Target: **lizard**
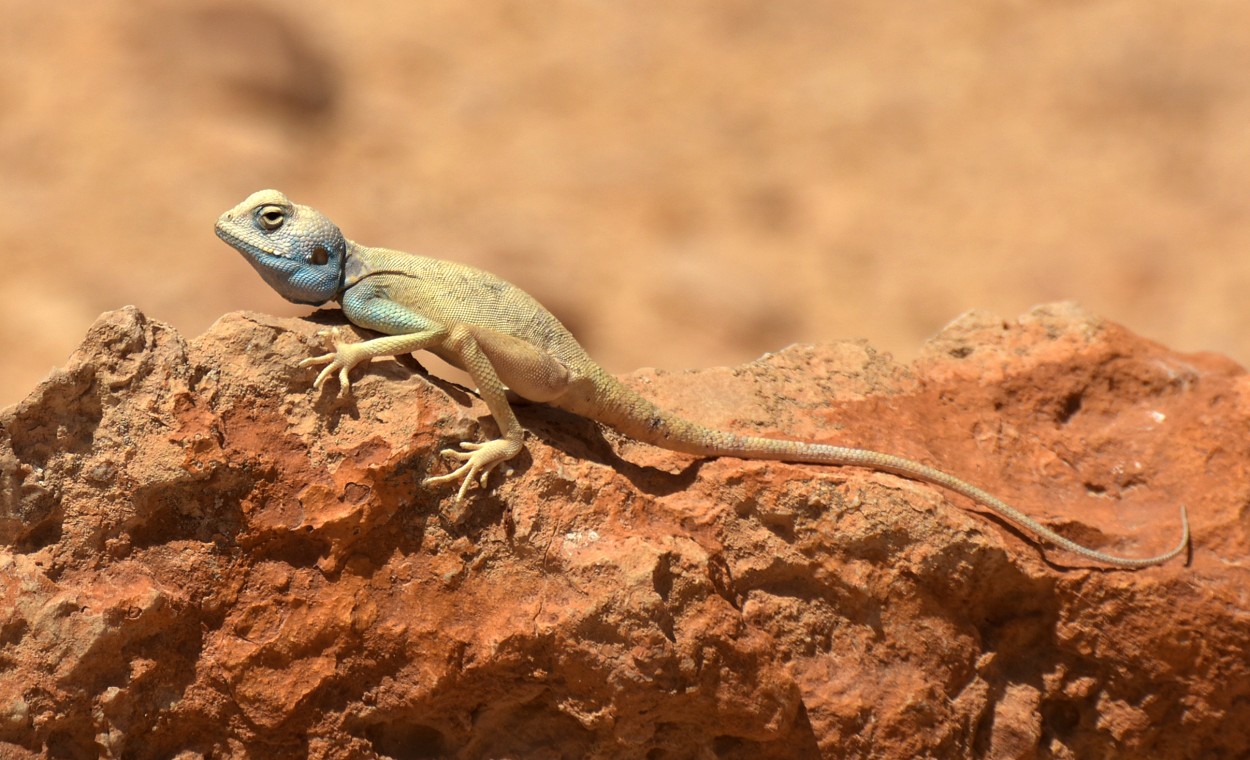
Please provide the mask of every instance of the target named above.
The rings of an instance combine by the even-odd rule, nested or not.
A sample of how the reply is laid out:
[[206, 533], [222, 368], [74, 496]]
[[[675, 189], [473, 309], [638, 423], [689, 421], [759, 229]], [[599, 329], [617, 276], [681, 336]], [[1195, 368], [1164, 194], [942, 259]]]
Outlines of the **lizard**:
[[349, 322], [382, 336], [359, 342], [346, 341], [336, 327], [328, 333], [333, 351], [300, 361], [300, 367], [324, 365], [312, 385], [317, 390], [336, 373], [342, 394], [351, 394], [350, 370], [372, 358], [428, 351], [468, 373], [499, 429], [500, 437], [482, 442], [466, 441], [439, 454], [461, 462], [452, 472], [424, 479], [426, 487], [461, 482], [455, 500], [462, 501], [473, 482], [486, 489], [491, 472], [523, 451], [523, 430], [509, 402], [509, 391], [529, 401], [545, 403], [595, 421], [642, 442], [698, 457], [732, 457], [867, 468], [939, 486], [964, 496], [1056, 547], [1105, 565], [1131, 569], [1164, 563], [1187, 549], [1190, 538], [1186, 509], [1181, 505], [1181, 539], [1175, 547], [1157, 556], [1136, 558], [1095, 550], [1065, 537], [977, 486], [921, 462], [867, 449], [738, 434], [709, 428], [669, 413], [642, 397], [595, 362], [557, 318], [528, 293], [499, 277], [469, 265], [355, 243], [317, 209], [294, 203], [277, 190], [260, 190], [224, 214], [215, 222], [216, 235], [243, 255], [267, 283], [289, 302], [317, 306], [337, 300]]

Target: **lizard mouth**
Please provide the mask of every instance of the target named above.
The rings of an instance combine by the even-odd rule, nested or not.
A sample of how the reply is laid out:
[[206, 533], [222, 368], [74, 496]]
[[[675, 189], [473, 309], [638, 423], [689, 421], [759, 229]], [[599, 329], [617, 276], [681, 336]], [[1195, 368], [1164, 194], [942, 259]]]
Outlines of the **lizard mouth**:
[[215, 224], [215, 232], [218, 237], [236, 249], [245, 249], [253, 253], [262, 254], [277, 258], [283, 258], [274, 249], [260, 246], [253, 242], [235, 233], [231, 228], [234, 220], [224, 217]]

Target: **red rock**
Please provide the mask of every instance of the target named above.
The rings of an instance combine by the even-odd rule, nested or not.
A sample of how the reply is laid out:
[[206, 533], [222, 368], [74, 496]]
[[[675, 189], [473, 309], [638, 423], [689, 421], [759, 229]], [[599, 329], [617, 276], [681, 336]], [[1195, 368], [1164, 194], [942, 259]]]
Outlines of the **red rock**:
[[975, 482], [1079, 541], [1122, 554], [1154, 555], [1176, 540], [1178, 505], [1187, 505], [1194, 529], [1192, 559], [1135, 572], [1106, 570], [1040, 545], [961, 499], [927, 485], [865, 470], [724, 459], [700, 462], [637, 444], [545, 406], [520, 409], [531, 435], [512, 475], [464, 505], [418, 485], [446, 444], [478, 434], [486, 410], [470, 393], [417, 373], [411, 361], [377, 361], [358, 375], [354, 401], [309, 388], [315, 371], [294, 366], [320, 347], [315, 321], [233, 313], [191, 343], [132, 308], [102, 315], [70, 362], [0, 417], [0, 757], [876, 757], [1240, 757], [1250, 752], [1250, 682], [1246, 504], [1250, 503], [1250, 383], [1243, 369], [1216, 355], [1181, 355], [1065, 305], [1038, 308], [1015, 322], [969, 313], [932, 340], [915, 366], [900, 367], [862, 343], [791, 347], [742, 367], [683, 373], [635, 372], [627, 381], [675, 412], [732, 430], [867, 446], [920, 459]]

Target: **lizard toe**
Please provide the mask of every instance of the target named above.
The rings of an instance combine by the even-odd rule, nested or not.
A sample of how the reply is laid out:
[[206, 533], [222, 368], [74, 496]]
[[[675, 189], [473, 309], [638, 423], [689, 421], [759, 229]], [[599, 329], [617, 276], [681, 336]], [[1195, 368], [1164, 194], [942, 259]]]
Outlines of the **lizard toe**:
[[455, 459], [461, 461], [468, 461], [473, 454], [455, 449], [445, 449], [439, 452], [440, 457]]

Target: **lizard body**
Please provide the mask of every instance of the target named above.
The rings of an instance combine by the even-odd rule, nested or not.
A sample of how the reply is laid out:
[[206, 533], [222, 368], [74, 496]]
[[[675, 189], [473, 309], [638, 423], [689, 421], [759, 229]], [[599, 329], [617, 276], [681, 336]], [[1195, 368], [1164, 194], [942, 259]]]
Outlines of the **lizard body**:
[[304, 360], [300, 366], [325, 365], [313, 383], [317, 389], [336, 372], [343, 392], [350, 392], [349, 372], [355, 365], [373, 358], [427, 350], [470, 374], [499, 429], [501, 437], [481, 443], [467, 442], [441, 453], [463, 462], [454, 472], [424, 480], [430, 485], [462, 481], [456, 498], [461, 500], [474, 480], [485, 487], [490, 472], [523, 449], [523, 431], [506, 397], [508, 389], [529, 401], [543, 402], [606, 425], [645, 443], [701, 457], [727, 456], [871, 468], [939, 485], [968, 497], [1051, 544], [1084, 557], [1116, 567], [1135, 568], [1162, 563], [1180, 554], [1188, 546], [1189, 530], [1185, 509], [1181, 508], [1182, 538], [1175, 548], [1155, 557], [1131, 558], [1105, 553], [1073, 542], [979, 488], [939, 470], [905, 458], [870, 450], [737, 434], [712, 429], [669, 414], [630, 389], [596, 363], [569, 332], [547, 309], [518, 287], [494, 275], [463, 264], [362, 245], [346, 239], [338, 227], [314, 208], [295, 204], [276, 190], [261, 190], [221, 216], [215, 225], [218, 236], [239, 251], [280, 295], [293, 302], [316, 306], [337, 299], [351, 323], [384, 334], [378, 338], [356, 343], [342, 342], [332, 330], [334, 352]]

